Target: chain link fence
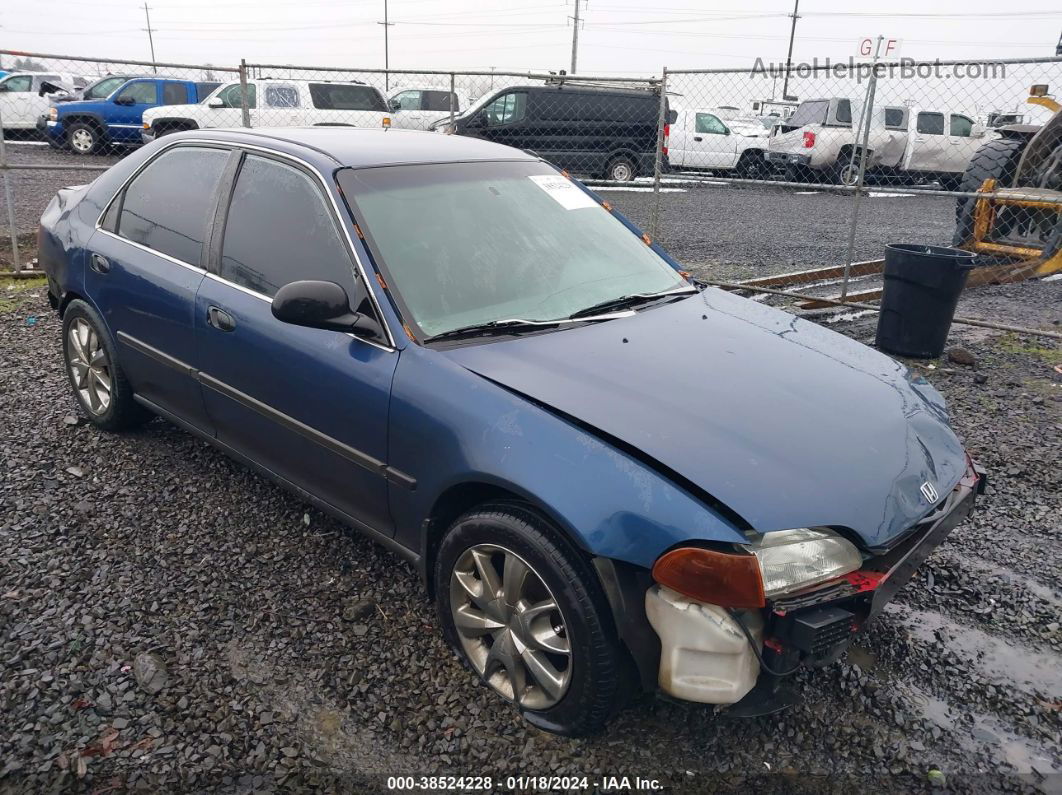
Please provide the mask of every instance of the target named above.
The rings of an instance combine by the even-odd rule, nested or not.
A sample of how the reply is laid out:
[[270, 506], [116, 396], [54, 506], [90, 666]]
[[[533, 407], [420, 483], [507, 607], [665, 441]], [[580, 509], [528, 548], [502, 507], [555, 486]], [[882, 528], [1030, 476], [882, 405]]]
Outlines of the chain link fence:
[[[137, 62], [0, 51], [10, 75], [0, 82], [0, 169], [10, 242], [0, 255], [17, 272], [31, 256], [36, 218], [59, 186], [89, 179], [131, 148], [178, 131], [209, 128], [311, 126], [407, 129], [473, 136], [535, 152], [593, 187], [704, 280], [804, 311], [845, 304], [869, 309], [880, 296], [884, 245], [893, 242], [961, 245], [979, 254], [973, 284], [1015, 280], [1062, 271], [1062, 115], [1056, 114], [1049, 87], [1062, 88], [1062, 58], [920, 63], [895, 61], [755, 65], [752, 69], [668, 70], [643, 79], [528, 72], [371, 70], [251, 63], [220, 66]], [[1033, 134], [1046, 124], [1055, 130], [1028, 146]]]

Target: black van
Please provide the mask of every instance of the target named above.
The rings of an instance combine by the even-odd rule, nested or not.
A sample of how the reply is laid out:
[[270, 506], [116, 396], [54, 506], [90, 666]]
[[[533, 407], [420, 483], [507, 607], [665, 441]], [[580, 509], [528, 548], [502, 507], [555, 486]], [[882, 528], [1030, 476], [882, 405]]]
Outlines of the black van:
[[[454, 133], [482, 138], [536, 153], [554, 164], [575, 174], [624, 181], [653, 173], [659, 113], [659, 97], [648, 90], [628, 90], [584, 87], [569, 85], [524, 86], [505, 88], [478, 102], [461, 116], [454, 118]], [[448, 119], [437, 124], [436, 128], [445, 128], [450, 124]]]

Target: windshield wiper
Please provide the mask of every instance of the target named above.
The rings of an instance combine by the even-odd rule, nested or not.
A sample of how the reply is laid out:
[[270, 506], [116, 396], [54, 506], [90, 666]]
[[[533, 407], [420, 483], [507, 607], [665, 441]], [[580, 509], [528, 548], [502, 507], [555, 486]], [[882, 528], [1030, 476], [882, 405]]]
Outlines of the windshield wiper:
[[512, 334], [524, 333], [558, 326], [561, 321], [539, 321], [514, 318], [514, 319], [495, 320], [477, 324], [472, 324], [456, 328], [427, 337], [424, 341], [428, 342], [466, 337]]
[[630, 294], [600, 302], [572, 313], [568, 319], [579, 319], [615, 310], [628, 309], [643, 304], [650, 303], [663, 298], [691, 294], [697, 292], [694, 287], [684, 287], [675, 290], [653, 293]]

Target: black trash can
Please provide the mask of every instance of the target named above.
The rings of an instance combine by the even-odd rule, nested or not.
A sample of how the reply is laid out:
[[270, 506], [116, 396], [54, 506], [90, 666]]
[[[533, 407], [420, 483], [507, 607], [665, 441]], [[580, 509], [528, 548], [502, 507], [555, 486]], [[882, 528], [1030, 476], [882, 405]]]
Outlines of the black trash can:
[[913, 244], [891, 244], [886, 247], [884, 273], [884, 286], [876, 337], [877, 346], [888, 353], [917, 358], [935, 358], [942, 354], [960, 294], [964, 287], [974, 256], [971, 252], [954, 248]]

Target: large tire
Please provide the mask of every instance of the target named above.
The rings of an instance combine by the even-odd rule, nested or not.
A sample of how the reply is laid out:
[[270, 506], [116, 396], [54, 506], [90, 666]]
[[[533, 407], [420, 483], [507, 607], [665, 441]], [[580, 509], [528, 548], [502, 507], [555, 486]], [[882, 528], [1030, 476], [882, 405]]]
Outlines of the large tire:
[[102, 318], [89, 304], [76, 298], [66, 307], [63, 317], [63, 333], [62, 344], [65, 368], [75, 399], [91, 423], [105, 430], [112, 431], [128, 429], [142, 424], [151, 418], [151, 413], [133, 399], [133, 391], [118, 361], [116, 346]]
[[[995, 179], [1000, 187], [1007, 187], [1016, 172], [1018, 163], [1027, 143], [1026, 139], [1006, 138], [990, 140], [979, 148], [970, 161], [958, 186], [960, 192], [976, 192], [986, 179]], [[952, 243], [957, 246], [965, 243], [972, 237], [974, 225], [974, 211], [977, 199], [959, 197], [956, 202], [956, 225]]]
[[568, 736], [582, 736], [600, 730], [616, 708], [627, 669], [605, 596], [588, 562], [566, 543], [558, 530], [529, 507], [516, 501], [483, 505], [458, 518], [441, 541], [434, 573], [437, 609], [445, 638], [481, 680], [518, 708], [526, 719], [540, 729]]
[[67, 146], [73, 153], [81, 155], [89, 155], [96, 154], [101, 148], [103, 141], [103, 137], [98, 127], [90, 122], [76, 121], [69, 125], [66, 136]]

